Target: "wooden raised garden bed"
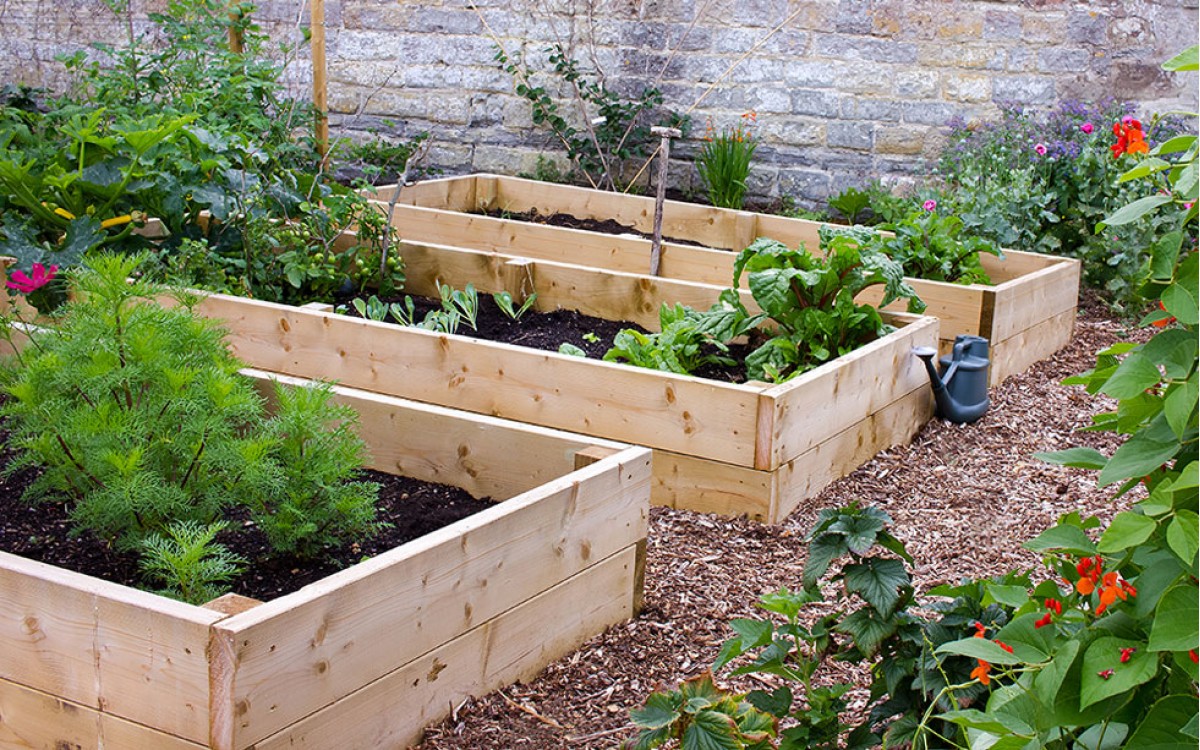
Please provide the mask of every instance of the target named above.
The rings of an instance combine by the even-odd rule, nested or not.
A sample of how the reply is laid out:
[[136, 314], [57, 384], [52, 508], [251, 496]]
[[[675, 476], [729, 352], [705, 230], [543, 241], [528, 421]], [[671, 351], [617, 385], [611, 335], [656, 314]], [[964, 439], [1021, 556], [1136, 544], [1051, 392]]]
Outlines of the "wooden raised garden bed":
[[[481, 215], [474, 212], [561, 213], [584, 219], [613, 220], [647, 234], [653, 230], [654, 199], [494, 175], [485, 174], [432, 180], [405, 187], [392, 218], [403, 239], [504, 252], [516, 255], [643, 274], [649, 269], [650, 241], [634, 234], [613, 235]], [[946, 352], [957, 334], [981, 335], [991, 341], [991, 382], [995, 384], [1056, 352], [1070, 340], [1079, 292], [1080, 263], [1076, 260], [1013, 250], [1003, 260], [984, 254], [981, 259], [994, 284], [960, 285], [908, 278], [928, 307], [926, 314], [941, 319], [941, 349]], [[734, 254], [761, 235], [815, 251], [818, 246], [818, 222], [670, 201], [664, 208], [662, 236], [702, 243], [705, 248], [664, 241], [660, 271], [663, 277], [727, 286], [731, 283]], [[392, 198], [394, 188], [382, 187], [374, 194], [383, 206]]]
[[[936, 345], [938, 322], [932, 318], [888, 313], [898, 330], [843, 357], [782, 384], [732, 384], [349, 317], [318, 309], [294, 307], [213, 294], [195, 309], [225, 322], [235, 354], [256, 368], [306, 377], [325, 377], [353, 387], [655, 448], [652, 502], [673, 507], [749, 517], [771, 523], [782, 520], [803, 501], [887, 447], [908, 441], [933, 414], [929, 382], [912, 348]], [[717, 300], [718, 287], [418, 243], [401, 243], [410, 293], [430, 294], [436, 278], [459, 289], [471, 282], [482, 292], [509, 291], [518, 300], [535, 291], [540, 309], [568, 308], [611, 320], [630, 320], [654, 328], [660, 304], [680, 302], [706, 308]]]
[[472, 494], [504, 500], [495, 506], [290, 594], [243, 610], [226, 599], [203, 609], [0, 552], [0, 747], [229, 749], [403, 747], [418, 741], [423, 727], [445, 715], [468, 695], [477, 695], [532, 675], [605, 627], [630, 617], [640, 606], [650, 471], [650, 451], [339, 387], [337, 398], [358, 410], [375, 469], [463, 487]]

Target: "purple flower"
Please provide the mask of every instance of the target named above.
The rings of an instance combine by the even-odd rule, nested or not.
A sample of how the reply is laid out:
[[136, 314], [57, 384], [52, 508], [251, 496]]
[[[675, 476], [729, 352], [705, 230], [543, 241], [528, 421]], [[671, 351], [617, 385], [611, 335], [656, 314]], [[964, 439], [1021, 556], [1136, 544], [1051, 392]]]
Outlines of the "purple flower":
[[1035, 152], [1040, 156], [1045, 156], [1047, 152], [1047, 148], [1045, 144], [1041, 143], [1037, 143], [1034, 148]]
[[1084, 122], [1080, 127], [1081, 131], [1086, 134], [1091, 134], [1094, 130], [1094, 125], [1090, 122]]
[[937, 202], [932, 199], [928, 199], [923, 203], [923, 207], [925, 211], [930, 212], [934, 211], [937, 206]]

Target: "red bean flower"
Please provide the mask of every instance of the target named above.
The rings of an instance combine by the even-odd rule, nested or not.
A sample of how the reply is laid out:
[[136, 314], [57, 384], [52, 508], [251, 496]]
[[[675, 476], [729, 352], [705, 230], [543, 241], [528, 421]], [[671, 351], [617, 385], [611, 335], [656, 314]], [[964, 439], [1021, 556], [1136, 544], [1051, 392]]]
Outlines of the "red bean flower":
[[48, 270], [42, 263], [34, 263], [31, 270], [31, 275], [26, 275], [22, 270], [14, 270], [9, 275], [9, 279], [6, 283], [7, 287], [25, 294], [29, 294], [45, 286], [54, 278], [58, 269], [58, 265], [51, 265]]
[[1114, 158], [1118, 158], [1125, 154], [1143, 154], [1148, 153], [1149, 149], [1148, 145], [1145, 141], [1141, 122], [1127, 115], [1119, 122], [1113, 124], [1113, 133], [1117, 138], [1117, 142], [1110, 147]]
[[1120, 648], [1120, 664], [1128, 663], [1132, 656], [1138, 649], [1135, 647]]

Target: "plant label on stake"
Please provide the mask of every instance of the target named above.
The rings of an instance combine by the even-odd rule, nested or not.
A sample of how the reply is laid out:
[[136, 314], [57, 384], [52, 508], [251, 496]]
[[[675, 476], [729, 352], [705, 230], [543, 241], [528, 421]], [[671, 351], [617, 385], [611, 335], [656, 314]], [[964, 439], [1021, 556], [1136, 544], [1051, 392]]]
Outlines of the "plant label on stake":
[[662, 220], [665, 197], [665, 189], [669, 158], [670, 140], [682, 136], [682, 131], [677, 128], [657, 126], [651, 128], [652, 134], [661, 136], [660, 157], [654, 220], [654, 226], [651, 250], [650, 269], [650, 275], [655, 276], [659, 275], [661, 250]]

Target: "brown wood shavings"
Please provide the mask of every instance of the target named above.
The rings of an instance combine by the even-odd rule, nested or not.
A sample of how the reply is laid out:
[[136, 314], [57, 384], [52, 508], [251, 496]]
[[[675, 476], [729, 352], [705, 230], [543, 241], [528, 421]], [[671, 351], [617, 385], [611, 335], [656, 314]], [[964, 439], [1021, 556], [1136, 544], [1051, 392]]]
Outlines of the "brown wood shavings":
[[[1082, 388], [1061, 386], [1061, 379], [1091, 368], [1095, 352], [1126, 337], [1141, 338], [1147, 334], [1109, 317], [1099, 305], [1085, 301], [1072, 342], [1057, 355], [992, 389], [990, 413], [974, 425], [954, 425], [934, 419], [910, 445], [887, 450], [776, 526], [659, 508], [652, 510], [646, 577], [645, 611], [634, 621], [613, 627], [549, 667], [532, 682], [462, 704], [451, 719], [429, 729], [421, 750], [508, 748], [610, 749], [632, 734], [627, 715], [656, 687], [671, 686], [706, 669], [731, 631], [724, 624], [731, 618], [753, 616], [756, 598], [782, 586], [798, 587], [805, 555], [804, 536], [820, 510], [857, 500], [883, 508], [894, 518], [893, 532], [916, 558], [915, 579], [922, 592], [940, 583], [1035, 566], [1039, 560], [1019, 546], [1073, 510], [1107, 519], [1131, 500], [1112, 500], [1113, 488], [1097, 489], [1095, 473], [1045, 464], [1030, 457], [1034, 452], [1087, 444], [1110, 454], [1119, 442], [1112, 434], [1075, 432], [1112, 404], [1088, 395]], [[825, 671], [826, 679], [866, 682], [861, 666], [840, 663]], [[850, 693], [851, 711], [865, 706], [866, 690]], [[765, 686], [752, 680], [733, 684], [740, 689]]]

